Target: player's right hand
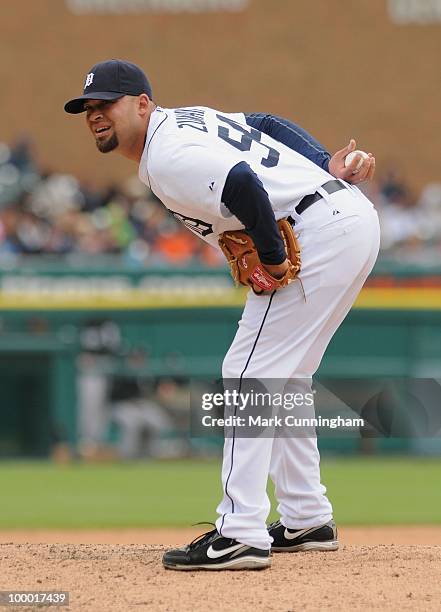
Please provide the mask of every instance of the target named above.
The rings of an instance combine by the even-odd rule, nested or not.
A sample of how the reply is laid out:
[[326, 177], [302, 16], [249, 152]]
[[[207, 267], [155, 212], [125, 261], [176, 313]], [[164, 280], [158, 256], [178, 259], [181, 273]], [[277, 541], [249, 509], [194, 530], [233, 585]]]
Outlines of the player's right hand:
[[329, 162], [329, 173], [336, 178], [342, 179], [351, 184], [356, 185], [373, 179], [375, 172], [375, 157], [370, 153], [368, 154], [368, 158], [364, 160], [360, 170], [354, 173], [360, 160], [359, 157], [355, 157], [351, 164], [347, 168], [345, 165], [345, 159], [347, 155], [356, 149], [356, 141], [352, 138], [348, 145], [334, 154]]

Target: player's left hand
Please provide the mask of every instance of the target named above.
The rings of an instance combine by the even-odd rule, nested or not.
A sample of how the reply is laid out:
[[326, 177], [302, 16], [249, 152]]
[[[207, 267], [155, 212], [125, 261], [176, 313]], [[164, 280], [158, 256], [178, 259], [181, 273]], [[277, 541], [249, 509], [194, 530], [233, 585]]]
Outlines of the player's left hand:
[[[265, 270], [272, 276], [277, 279], [281, 278], [285, 275], [289, 268], [289, 263], [286, 258], [281, 264], [262, 264]], [[253, 289], [254, 293], [258, 294], [262, 293], [262, 289], [253, 283]]]
[[262, 264], [265, 269], [275, 278], [282, 278], [287, 271], [289, 267], [289, 264], [287, 259], [286, 259], [280, 264]]
[[370, 153], [368, 154], [368, 158], [364, 160], [360, 170], [354, 173], [360, 160], [360, 156], [356, 156], [352, 162], [348, 167], [345, 167], [345, 159], [348, 154], [356, 149], [356, 141], [352, 138], [348, 145], [334, 154], [329, 162], [329, 173], [331, 174], [336, 178], [342, 179], [351, 184], [356, 185], [366, 181], [372, 180], [375, 173], [375, 157]]
[[286, 219], [279, 219], [277, 224], [285, 249], [285, 259], [279, 264], [263, 264], [260, 260], [256, 247], [250, 235], [244, 230], [227, 230], [219, 235], [218, 243], [230, 266], [232, 276], [236, 284], [251, 287], [255, 293], [259, 295], [268, 292], [276, 291], [285, 287], [296, 279], [301, 267], [300, 247], [291, 223]]

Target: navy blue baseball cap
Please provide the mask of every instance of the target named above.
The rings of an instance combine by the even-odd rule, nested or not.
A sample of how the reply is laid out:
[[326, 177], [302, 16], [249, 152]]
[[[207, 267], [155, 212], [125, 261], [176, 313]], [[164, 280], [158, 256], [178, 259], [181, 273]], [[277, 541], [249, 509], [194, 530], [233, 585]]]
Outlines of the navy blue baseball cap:
[[85, 101], [89, 99], [108, 100], [114, 100], [126, 95], [136, 96], [145, 93], [152, 100], [152, 92], [150, 84], [144, 72], [136, 65], [126, 61], [114, 59], [99, 63], [92, 67], [86, 76], [84, 86], [83, 95], [77, 98], [72, 99], [65, 104], [64, 109], [67, 113], [76, 114], [83, 112]]

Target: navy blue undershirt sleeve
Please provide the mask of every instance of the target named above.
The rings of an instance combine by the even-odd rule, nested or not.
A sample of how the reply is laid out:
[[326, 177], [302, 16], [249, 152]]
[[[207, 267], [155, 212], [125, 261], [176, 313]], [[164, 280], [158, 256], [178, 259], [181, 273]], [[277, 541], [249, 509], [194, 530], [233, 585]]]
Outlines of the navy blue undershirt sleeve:
[[248, 125], [268, 135], [299, 153], [329, 173], [329, 161], [332, 157], [321, 144], [304, 129], [286, 119], [269, 114], [264, 114], [252, 113], [250, 114], [245, 114], [246, 121]]
[[286, 258], [285, 247], [278, 228], [268, 195], [258, 177], [246, 162], [240, 162], [229, 171], [222, 194], [222, 201], [232, 214], [239, 219], [253, 240], [262, 263], [275, 265], [283, 262]]

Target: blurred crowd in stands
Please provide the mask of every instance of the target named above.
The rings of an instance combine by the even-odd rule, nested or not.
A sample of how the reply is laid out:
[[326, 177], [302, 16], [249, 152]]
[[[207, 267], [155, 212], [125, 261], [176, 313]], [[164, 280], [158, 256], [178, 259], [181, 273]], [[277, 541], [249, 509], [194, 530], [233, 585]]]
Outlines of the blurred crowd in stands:
[[[121, 256], [124, 262], [134, 265], [177, 265], [202, 264], [213, 266], [224, 264], [222, 255], [188, 231], [181, 223], [175, 220], [155, 197], [135, 176], [120, 185], [110, 185], [107, 189], [98, 191], [70, 175], [43, 171], [36, 164], [29, 141], [24, 138], [9, 146], [0, 142], [0, 260], [9, 256], [46, 254], [55, 256], [112, 254]], [[367, 194], [374, 202], [380, 215], [382, 230], [382, 249], [391, 252], [399, 251], [401, 246], [418, 248], [422, 245], [441, 247], [441, 182], [428, 185], [419, 196], [412, 194], [398, 170], [391, 168], [386, 172], [378, 171], [378, 180], [365, 187]]]
[[107, 189], [99, 190], [92, 188], [71, 175], [39, 171], [31, 153], [31, 146], [27, 140], [22, 140], [10, 147], [0, 142], [0, 259], [16, 255], [37, 255], [44, 254], [56, 256], [78, 255], [95, 256], [106, 254], [120, 255], [126, 263], [136, 265], [186, 265], [198, 263], [213, 266], [223, 263], [223, 256], [189, 231], [169, 213], [156, 197], [134, 176], [120, 185], [109, 185]]

